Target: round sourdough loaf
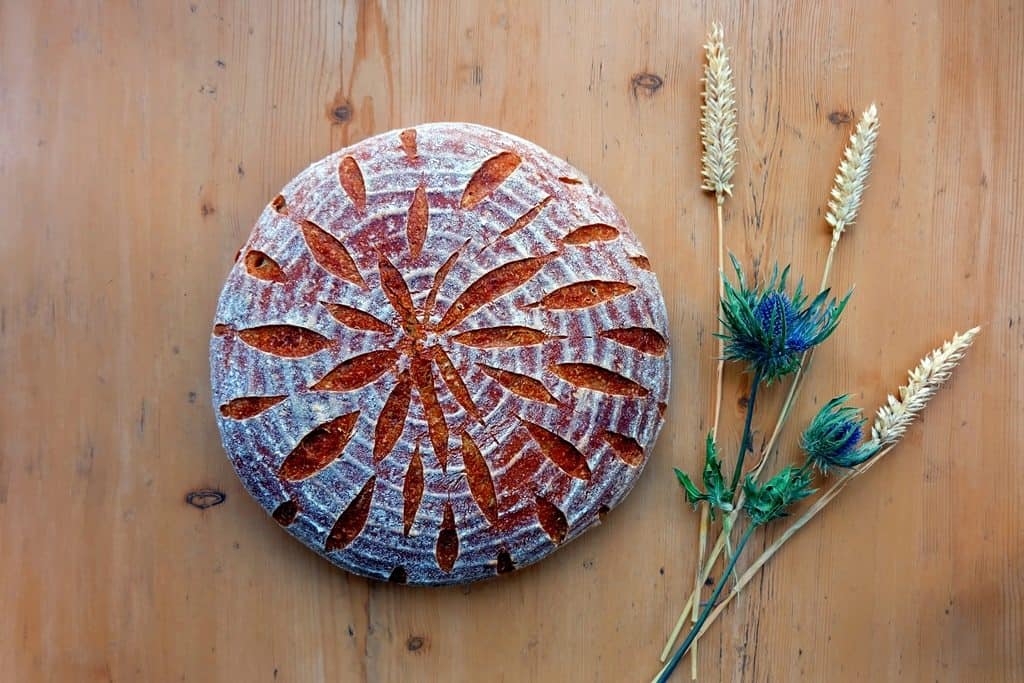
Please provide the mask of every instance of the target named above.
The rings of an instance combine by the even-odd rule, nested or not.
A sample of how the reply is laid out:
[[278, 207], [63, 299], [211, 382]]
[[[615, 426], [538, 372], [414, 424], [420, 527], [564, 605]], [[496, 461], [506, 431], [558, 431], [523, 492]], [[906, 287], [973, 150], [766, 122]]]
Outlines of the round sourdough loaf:
[[338, 566], [363, 576], [417, 584], [461, 583], [491, 577], [532, 563], [601, 521], [635, 484], [662, 424], [670, 371], [664, 298], [643, 249], [612, 202], [571, 165], [515, 136], [473, 124], [441, 123], [383, 133], [332, 155], [303, 171], [264, 210], [228, 277], [219, 301], [210, 349], [213, 400], [225, 449], [245, 487], [288, 532]]

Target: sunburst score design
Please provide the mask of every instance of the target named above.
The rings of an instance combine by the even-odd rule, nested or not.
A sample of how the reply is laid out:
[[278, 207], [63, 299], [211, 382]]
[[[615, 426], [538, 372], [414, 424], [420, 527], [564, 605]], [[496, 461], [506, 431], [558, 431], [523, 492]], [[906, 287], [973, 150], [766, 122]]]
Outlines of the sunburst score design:
[[221, 296], [211, 347], [212, 382], [224, 444], [247, 489], [295, 536], [345, 569], [372, 577], [433, 584], [475, 580], [530, 564], [595, 523], [633, 486], [660, 427], [669, 384], [666, 310], [648, 260], [613, 204], [570, 166], [523, 140], [489, 129], [463, 124], [434, 124], [376, 136], [311, 166], [270, 203], [240, 255]]

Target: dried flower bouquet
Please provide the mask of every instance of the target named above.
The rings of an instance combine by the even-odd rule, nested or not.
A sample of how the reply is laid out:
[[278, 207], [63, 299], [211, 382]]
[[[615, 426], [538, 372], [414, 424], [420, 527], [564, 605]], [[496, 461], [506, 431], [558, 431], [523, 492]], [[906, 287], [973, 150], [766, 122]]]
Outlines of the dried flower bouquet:
[[[805, 291], [802, 279], [791, 288], [790, 267], [775, 268], [764, 285], [749, 284], [737, 259], [732, 257], [733, 281], [723, 272], [724, 252], [723, 203], [731, 196], [737, 155], [735, 89], [721, 27], [715, 24], [707, 39], [701, 126], [702, 150], [702, 189], [715, 194], [720, 278], [719, 358], [711, 429], [707, 436], [700, 481], [680, 470], [674, 470], [687, 501], [701, 510], [695, 586], [660, 657], [664, 665], [654, 680], [667, 681], [686, 653], [692, 652], [692, 678], [697, 675], [696, 641], [773, 555], [852, 481], [892, 451], [920, 411], [949, 378], [980, 330], [976, 327], [959, 334], [923, 358], [909, 374], [909, 381], [878, 410], [869, 433], [860, 410], [847, 404], [846, 394], [829, 400], [805, 428], [799, 442], [801, 457], [762, 482], [761, 474], [774, 452], [807, 372], [815, 348], [834, 334], [851, 294], [835, 298], [828, 287], [836, 249], [844, 232], [855, 223], [869, 176], [879, 130], [878, 111], [873, 103], [863, 114], [841, 159], [828, 204], [826, 220], [831, 229], [831, 240], [818, 291], [812, 296]], [[722, 378], [725, 361], [742, 364], [752, 378], [742, 433], [730, 475], [725, 472], [717, 436], [722, 404]], [[788, 515], [793, 504], [818, 493], [814, 486], [817, 475], [832, 483], [738, 577], [735, 572], [741, 553], [757, 529]], [[752, 450], [752, 428], [759, 392], [787, 378], [790, 383], [775, 425], [753, 468], [743, 467]], [[701, 588], [725, 551], [725, 566], [707, 601], [703, 601]], [[716, 542], [707, 553], [708, 532], [712, 523], [721, 525]], [[680, 646], [672, 650], [688, 620], [692, 623]], [[733, 531], [738, 531], [738, 541], [732, 546]]]

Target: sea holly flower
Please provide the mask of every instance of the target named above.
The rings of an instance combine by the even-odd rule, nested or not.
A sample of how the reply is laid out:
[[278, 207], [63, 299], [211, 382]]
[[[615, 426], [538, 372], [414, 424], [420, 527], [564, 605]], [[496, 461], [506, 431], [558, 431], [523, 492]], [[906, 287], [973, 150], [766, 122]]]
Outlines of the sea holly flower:
[[851, 468], [864, 462], [877, 453], [879, 446], [872, 440], [859, 447], [862, 437], [862, 427], [866, 423], [859, 409], [844, 405], [849, 397], [844, 395], [832, 399], [818, 412], [802, 435], [800, 443], [809, 460], [823, 472], [827, 472], [830, 467]]
[[768, 383], [796, 371], [800, 366], [802, 354], [826, 340], [838, 325], [840, 317], [849, 299], [850, 293], [838, 301], [834, 298], [829, 299], [829, 290], [822, 291], [808, 304], [801, 279], [792, 294], [787, 293], [789, 266], [780, 272], [776, 265], [765, 288], [749, 288], [738, 260], [730, 255], [737, 278], [736, 286], [725, 279], [723, 297], [721, 301], [722, 321], [725, 331], [721, 336], [725, 343], [724, 356], [726, 360], [746, 362], [751, 371], [763, 382]]
[[713, 437], [713, 433], [708, 433], [706, 441], [705, 464], [703, 472], [703, 481], [706, 492], [701, 492], [687, 474], [676, 468], [675, 473], [680, 484], [683, 488], [688, 502], [696, 508], [701, 501], [709, 502], [711, 516], [714, 520], [716, 508], [727, 513], [733, 511], [732, 492], [725, 482], [721, 469], [721, 461], [718, 456], [718, 449]]
[[750, 518], [753, 526], [763, 525], [777, 518], [786, 516], [790, 505], [813, 494], [815, 490], [811, 488], [811, 475], [806, 469], [788, 465], [764, 484], [758, 484], [750, 475], [745, 479], [744, 486], [745, 502], [742, 508]]

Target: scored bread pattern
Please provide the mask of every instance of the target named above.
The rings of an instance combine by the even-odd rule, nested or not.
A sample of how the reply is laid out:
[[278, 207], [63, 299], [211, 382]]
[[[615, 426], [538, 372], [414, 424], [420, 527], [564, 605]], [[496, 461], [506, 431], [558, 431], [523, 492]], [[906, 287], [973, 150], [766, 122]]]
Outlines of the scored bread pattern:
[[663, 421], [670, 367], [665, 304], [643, 249], [612, 202], [571, 166], [516, 136], [471, 124], [428, 124], [375, 136], [311, 165], [269, 203], [235, 262], [218, 304], [210, 352], [214, 404], [225, 448], [245, 487], [282, 526], [308, 546], [348, 571], [383, 580], [421, 584], [463, 583], [506, 573], [536, 561], [598, 522], [623, 498], [638, 478]]

